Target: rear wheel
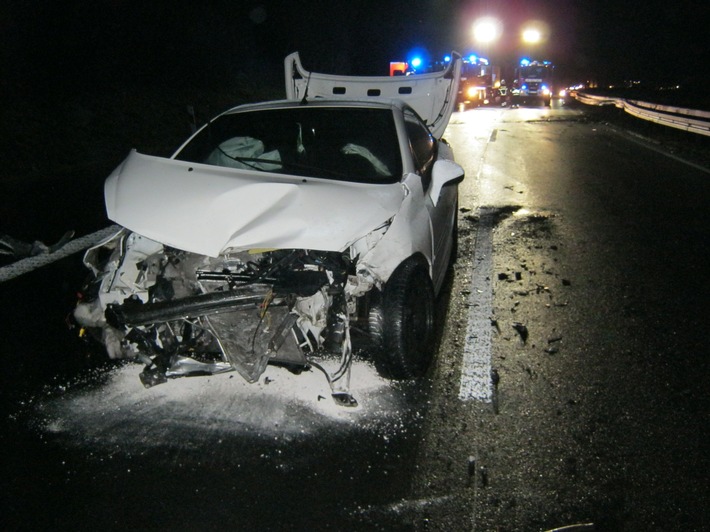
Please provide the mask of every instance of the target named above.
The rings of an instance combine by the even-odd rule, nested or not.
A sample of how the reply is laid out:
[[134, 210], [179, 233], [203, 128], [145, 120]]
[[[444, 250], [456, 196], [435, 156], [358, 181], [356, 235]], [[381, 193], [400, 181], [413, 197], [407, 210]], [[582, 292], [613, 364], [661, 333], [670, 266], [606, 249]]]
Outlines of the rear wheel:
[[432, 282], [426, 267], [422, 262], [412, 258], [404, 262], [395, 270], [385, 286], [382, 301], [382, 321], [381, 344], [375, 355], [375, 364], [379, 373], [388, 378], [400, 380], [422, 377], [428, 368], [433, 357], [434, 321], [434, 292]]
[[452, 242], [451, 253], [449, 261], [450, 268], [456, 261], [458, 257], [459, 248], [458, 227], [458, 212], [459, 214], [458, 200], [456, 204], [456, 209], [454, 215], [454, 219], [452, 231]]

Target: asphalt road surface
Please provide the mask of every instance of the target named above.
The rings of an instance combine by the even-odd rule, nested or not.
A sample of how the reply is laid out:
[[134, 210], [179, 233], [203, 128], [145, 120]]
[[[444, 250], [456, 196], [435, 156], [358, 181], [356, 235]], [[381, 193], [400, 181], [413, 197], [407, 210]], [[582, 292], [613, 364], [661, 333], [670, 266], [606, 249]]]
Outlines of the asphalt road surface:
[[[84, 275], [77, 254], [0, 285], [2, 301], [2, 514], [2, 529], [339, 530], [546, 530], [577, 524], [577, 530], [707, 530], [710, 526], [709, 452], [708, 288], [710, 172], [701, 165], [599, 120], [593, 109], [556, 105], [552, 108], [480, 109], [453, 114], [446, 136], [468, 176], [461, 186], [459, 258], [437, 306], [441, 335], [434, 367], [425, 382], [394, 385], [379, 378], [366, 360], [356, 362], [351, 386], [361, 405], [348, 411], [331, 404], [327, 385], [316, 372], [296, 376], [273, 367], [257, 385], [247, 385], [235, 374], [177, 380], [146, 390], [138, 381], [139, 366], [107, 363], [74, 338], [63, 322]], [[49, 193], [31, 194], [31, 209], [19, 209], [6, 226], [28, 234], [61, 234], [73, 217], [84, 232], [102, 227], [101, 206], [77, 201], [76, 184], [58, 182]], [[29, 193], [18, 183], [4, 185], [4, 197], [27, 203]], [[101, 186], [91, 181], [89, 199]]]

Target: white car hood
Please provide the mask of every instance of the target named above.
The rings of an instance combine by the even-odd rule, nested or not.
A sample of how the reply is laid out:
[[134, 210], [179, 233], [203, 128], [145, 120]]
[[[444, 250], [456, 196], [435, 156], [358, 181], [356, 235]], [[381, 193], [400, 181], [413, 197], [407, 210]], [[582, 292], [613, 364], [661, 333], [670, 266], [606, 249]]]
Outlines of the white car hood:
[[334, 181], [211, 166], [145, 155], [132, 151], [127, 158], [105, 181], [105, 197], [107, 214], [110, 219], [132, 231], [171, 247], [214, 257], [226, 249], [285, 248], [341, 251], [395, 215], [399, 210], [406, 192], [400, 183], [377, 185]]

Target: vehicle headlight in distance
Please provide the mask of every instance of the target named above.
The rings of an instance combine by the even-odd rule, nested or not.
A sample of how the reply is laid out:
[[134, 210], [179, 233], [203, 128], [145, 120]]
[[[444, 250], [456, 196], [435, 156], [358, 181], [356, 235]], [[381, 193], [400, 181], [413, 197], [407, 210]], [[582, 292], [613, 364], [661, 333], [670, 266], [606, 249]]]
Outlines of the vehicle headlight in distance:
[[474, 98], [476, 96], [476, 92], [477, 92], [475, 87], [469, 87], [466, 92], [468, 97], [470, 98]]
[[543, 85], [542, 85], [541, 89], [544, 96], [550, 95], [550, 90], [547, 86]]
[[566, 91], [567, 90], [563, 89], [559, 91], [559, 96], [564, 98], [566, 95]]

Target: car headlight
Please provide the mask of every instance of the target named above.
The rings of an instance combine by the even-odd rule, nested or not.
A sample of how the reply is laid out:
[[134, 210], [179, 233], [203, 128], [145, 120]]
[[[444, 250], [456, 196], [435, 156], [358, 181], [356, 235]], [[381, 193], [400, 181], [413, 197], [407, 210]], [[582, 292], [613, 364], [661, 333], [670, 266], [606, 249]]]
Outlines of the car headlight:
[[476, 95], [476, 89], [473, 87], [469, 87], [466, 92], [467, 96], [470, 98], [474, 98]]
[[546, 96], [551, 94], [551, 92], [549, 88], [547, 86], [543, 85], [541, 88], [542, 92], [542, 94]]

